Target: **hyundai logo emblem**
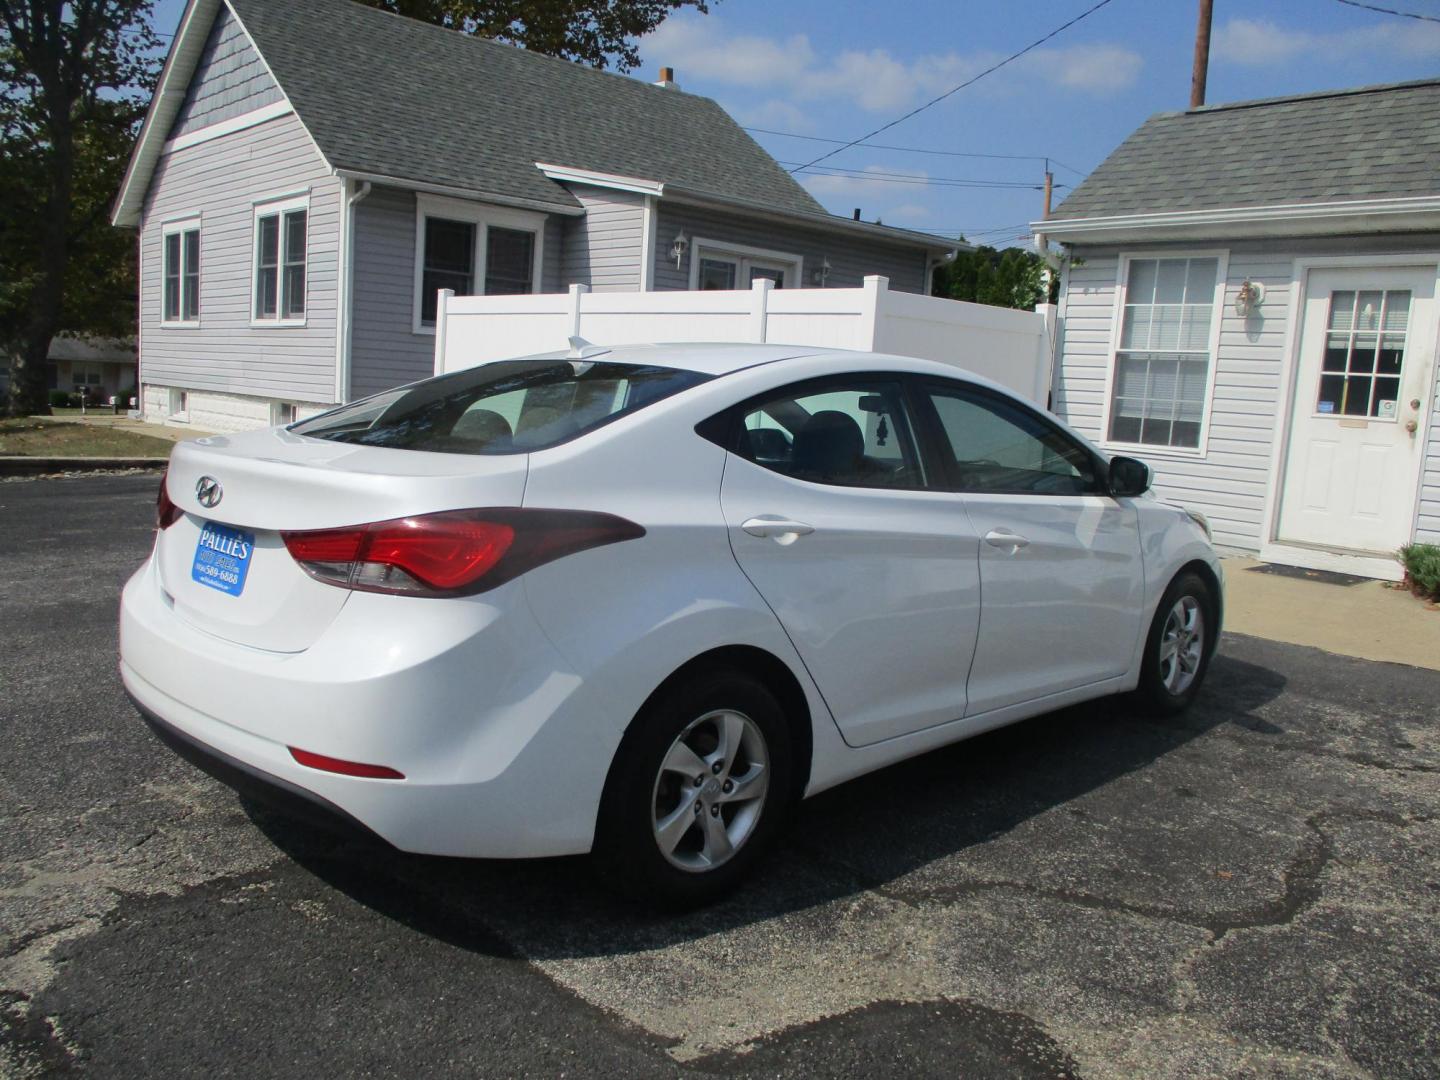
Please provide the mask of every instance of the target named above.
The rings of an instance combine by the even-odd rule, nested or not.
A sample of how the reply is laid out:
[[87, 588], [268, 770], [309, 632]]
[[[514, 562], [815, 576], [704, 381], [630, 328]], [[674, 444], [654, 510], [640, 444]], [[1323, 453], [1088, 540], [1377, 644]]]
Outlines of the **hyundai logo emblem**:
[[213, 508], [220, 502], [223, 496], [223, 489], [219, 481], [209, 475], [200, 477], [196, 484], [196, 496], [201, 505], [207, 508]]

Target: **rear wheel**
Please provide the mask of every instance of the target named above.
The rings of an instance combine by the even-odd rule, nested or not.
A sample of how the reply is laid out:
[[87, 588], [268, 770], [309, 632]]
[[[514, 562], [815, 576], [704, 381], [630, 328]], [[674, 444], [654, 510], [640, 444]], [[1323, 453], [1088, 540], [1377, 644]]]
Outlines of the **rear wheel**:
[[680, 680], [666, 689], [637, 717], [616, 758], [602, 803], [595, 853], [598, 869], [610, 882], [641, 901], [667, 906], [691, 906], [715, 899], [738, 883], [758, 860], [781, 825], [790, 801], [791, 749], [783, 714], [772, 692], [744, 671], [711, 669]]
[[1185, 572], [1173, 581], [1158, 606], [1148, 638], [1137, 696], [1145, 707], [1162, 714], [1173, 714], [1188, 708], [1202, 685], [1215, 644], [1215, 600], [1207, 582], [1195, 572]]

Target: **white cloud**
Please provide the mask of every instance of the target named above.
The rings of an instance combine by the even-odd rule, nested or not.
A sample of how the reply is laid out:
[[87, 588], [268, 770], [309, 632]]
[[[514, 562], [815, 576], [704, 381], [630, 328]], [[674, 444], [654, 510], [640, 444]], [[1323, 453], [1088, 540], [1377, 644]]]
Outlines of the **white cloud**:
[[1270, 20], [1236, 18], [1223, 23], [1216, 31], [1212, 48], [1217, 60], [1244, 66], [1263, 66], [1290, 63], [1306, 59], [1320, 63], [1397, 55], [1407, 58], [1440, 58], [1440, 24], [1380, 22], [1341, 31], [1316, 32], [1301, 28], [1283, 26]]
[[741, 125], [804, 133], [814, 128], [813, 120], [806, 111], [788, 101], [777, 99], [770, 99], [757, 106], [733, 110], [733, 114]]
[[[906, 188], [919, 188], [924, 186], [924, 179], [917, 179], [914, 184], [897, 184], [892, 176], [877, 176], [873, 179], [856, 176], [806, 172], [798, 174], [797, 178], [818, 198], [860, 197], [865, 196], [891, 199]], [[892, 171], [875, 166], [867, 166], [861, 171], [882, 174]], [[907, 169], [909, 175], [921, 178], [929, 178], [927, 173]]]
[[[644, 53], [651, 64], [673, 66], [683, 87], [688, 74], [717, 83], [779, 92], [799, 102], [831, 101], [855, 105], [870, 112], [890, 112], [943, 92], [975, 75], [1002, 58], [999, 53], [935, 53], [904, 60], [885, 49], [847, 50], [826, 57], [818, 54], [805, 34], [780, 39], [754, 35], [728, 35], [724, 22], [715, 15], [671, 17], [643, 42]], [[1084, 93], [1110, 94], [1134, 84], [1144, 62], [1139, 54], [1121, 45], [1103, 43], [1035, 51], [1010, 67], [1006, 73]]]

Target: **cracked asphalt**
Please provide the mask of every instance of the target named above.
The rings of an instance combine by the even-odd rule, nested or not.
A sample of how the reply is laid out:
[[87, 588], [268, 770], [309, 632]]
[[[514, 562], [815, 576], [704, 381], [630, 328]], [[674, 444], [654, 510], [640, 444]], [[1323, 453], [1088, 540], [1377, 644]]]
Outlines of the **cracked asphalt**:
[[1440, 674], [1227, 635], [1200, 704], [1185, 717], [1156, 723], [1113, 701], [1057, 712], [856, 781], [806, 803], [787, 841], [754, 884], [721, 906], [677, 918], [637, 912], [596, 889], [582, 859], [487, 864], [413, 857], [328, 838], [250, 807], [156, 743], [128, 706], [114, 672], [116, 593], [150, 546], [154, 475], [0, 483], [0, 1077], [61, 1074], [263, 1076], [471, 1074], [485, 1076], [747, 1075], [1012, 1077], [1433, 1077], [1440, 1074]]

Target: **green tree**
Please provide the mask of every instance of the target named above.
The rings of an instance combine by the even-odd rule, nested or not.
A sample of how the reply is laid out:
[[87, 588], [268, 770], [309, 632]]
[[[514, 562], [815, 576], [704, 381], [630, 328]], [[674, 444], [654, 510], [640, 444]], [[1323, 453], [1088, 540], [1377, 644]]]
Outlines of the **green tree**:
[[709, 10], [706, 0], [357, 0], [372, 7], [450, 28], [519, 45], [529, 50], [605, 68], [613, 57], [620, 72], [629, 72], [641, 63], [635, 39], [653, 31], [674, 10], [690, 7], [703, 13]]
[[934, 279], [933, 295], [995, 306], [1030, 310], [1044, 301], [1054, 302], [1058, 291], [1058, 274], [1046, 275], [1043, 261], [1036, 252], [1014, 247], [1003, 250], [982, 246], [968, 252], [960, 252], [954, 261], [937, 269]]
[[0, 192], [0, 350], [9, 356], [10, 392], [7, 409], [11, 416], [48, 412], [44, 367], [54, 335], [60, 331], [115, 335], [134, 328], [133, 239], [108, 225], [107, 214], [121, 178], [160, 63], [159, 42], [150, 27], [152, 0], [0, 0]]

